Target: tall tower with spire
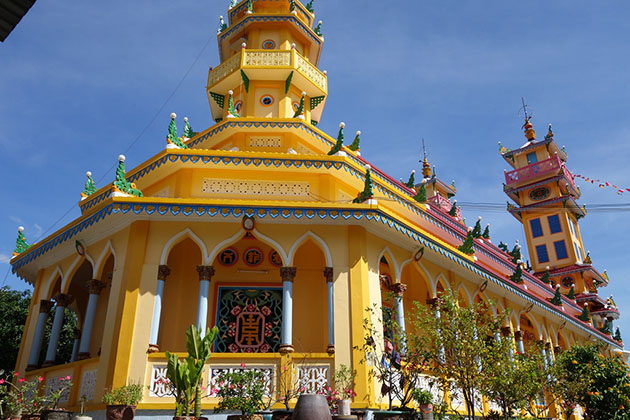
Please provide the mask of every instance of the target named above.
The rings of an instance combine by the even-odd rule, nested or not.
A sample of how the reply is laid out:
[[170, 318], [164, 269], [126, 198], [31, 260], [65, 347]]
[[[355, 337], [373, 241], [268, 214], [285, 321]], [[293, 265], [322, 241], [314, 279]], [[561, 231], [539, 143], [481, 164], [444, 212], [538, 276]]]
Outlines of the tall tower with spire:
[[221, 65], [209, 71], [207, 90], [211, 111], [216, 122], [231, 118], [259, 118], [288, 119], [297, 118], [316, 125], [320, 120], [327, 94], [327, 75], [317, 68], [320, 58], [324, 39], [321, 33], [321, 22], [315, 26], [313, 13], [298, 1], [282, 0], [271, 2], [242, 2], [229, 9], [228, 23], [221, 17], [217, 35]]
[[608, 284], [608, 278], [605, 271], [601, 275], [593, 266], [589, 253], [584, 249], [578, 221], [587, 214], [585, 207], [577, 204], [581, 194], [572, 174], [566, 166], [567, 158], [566, 152], [556, 144], [550, 123], [545, 139], [538, 140], [530, 116], [526, 114], [523, 128], [526, 140], [522, 146], [513, 150], [508, 150], [499, 143], [501, 155], [514, 170], [505, 171], [504, 191], [515, 204], [508, 203], [508, 211], [523, 224], [531, 265], [538, 276], [560, 286], [565, 295], [575, 295], [577, 303], [581, 305], [587, 303], [591, 312], [603, 312], [596, 325], [607, 330], [606, 319], [610, 322], [619, 315], [616, 309], [597, 296], [597, 289]]

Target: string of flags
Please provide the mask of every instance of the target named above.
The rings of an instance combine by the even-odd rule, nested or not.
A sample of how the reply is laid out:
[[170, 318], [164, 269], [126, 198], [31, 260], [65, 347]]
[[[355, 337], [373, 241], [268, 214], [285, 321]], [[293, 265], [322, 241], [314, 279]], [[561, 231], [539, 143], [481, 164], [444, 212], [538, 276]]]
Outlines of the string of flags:
[[575, 177], [579, 178], [594, 185], [596, 184], [601, 188], [605, 188], [607, 187], [614, 188], [619, 196], [626, 192], [630, 192], [630, 188], [621, 188], [616, 185], [612, 184], [608, 182], [597, 179], [592, 179], [578, 174], [574, 174], [574, 178]]

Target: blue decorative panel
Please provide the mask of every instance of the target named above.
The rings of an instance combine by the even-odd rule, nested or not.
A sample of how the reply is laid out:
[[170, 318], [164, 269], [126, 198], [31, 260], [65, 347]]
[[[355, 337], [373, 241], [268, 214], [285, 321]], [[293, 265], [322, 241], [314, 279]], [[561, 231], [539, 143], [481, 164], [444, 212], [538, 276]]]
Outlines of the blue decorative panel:
[[557, 215], [550, 215], [552, 216], [548, 216], [548, 221], [551, 233], [557, 233], [562, 232], [561, 224], [560, 223], [559, 216]]
[[540, 221], [540, 219], [533, 219], [531, 220], [530, 221], [530, 225], [532, 233], [532, 235], [534, 238], [538, 237], [543, 236], [542, 225]]
[[568, 258], [568, 254], [566, 246], [565, 241], [558, 241], [553, 243], [555, 244], [554, 245], [556, 253], [557, 259], [559, 260]]
[[539, 245], [537, 246], [536, 247], [536, 251], [539, 263], [545, 263], [549, 261], [548, 252], [546, 246], [547, 245]]

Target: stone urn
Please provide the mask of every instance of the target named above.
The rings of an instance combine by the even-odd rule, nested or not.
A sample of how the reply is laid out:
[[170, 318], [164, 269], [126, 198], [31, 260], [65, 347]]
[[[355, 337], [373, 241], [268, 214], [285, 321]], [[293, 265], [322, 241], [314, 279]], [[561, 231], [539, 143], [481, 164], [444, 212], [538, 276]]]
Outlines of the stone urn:
[[293, 413], [292, 420], [333, 420], [326, 399], [323, 395], [311, 394], [301, 394], [299, 397]]

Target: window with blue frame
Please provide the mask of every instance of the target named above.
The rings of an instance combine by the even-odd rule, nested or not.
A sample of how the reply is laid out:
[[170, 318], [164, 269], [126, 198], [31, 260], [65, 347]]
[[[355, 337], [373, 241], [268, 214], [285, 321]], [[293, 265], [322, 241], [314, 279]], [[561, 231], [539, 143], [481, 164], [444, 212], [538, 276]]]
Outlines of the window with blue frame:
[[552, 216], [548, 216], [548, 221], [551, 234], [563, 232], [562, 231], [562, 230], [559, 217], [558, 215], [550, 215]]
[[536, 152], [531, 152], [526, 155], [527, 160], [528, 164], [530, 164], [537, 163], [538, 161], [537, 157]]
[[546, 246], [547, 245], [540, 245], [536, 246], [536, 251], [539, 263], [544, 263], [549, 262], [549, 258], [548, 253]]
[[576, 255], [578, 259], [582, 259], [581, 252], [580, 253], [580, 248], [577, 243], [574, 243], [574, 247], [576, 252]]
[[535, 238], [542, 236], [543, 236], [542, 225], [540, 219], [534, 219], [530, 220], [530, 225], [532, 233], [532, 236]]
[[554, 245], [556, 253], [557, 259], [560, 260], [568, 258], [568, 254], [565, 242], [564, 240], [555, 242], [554, 241]]

